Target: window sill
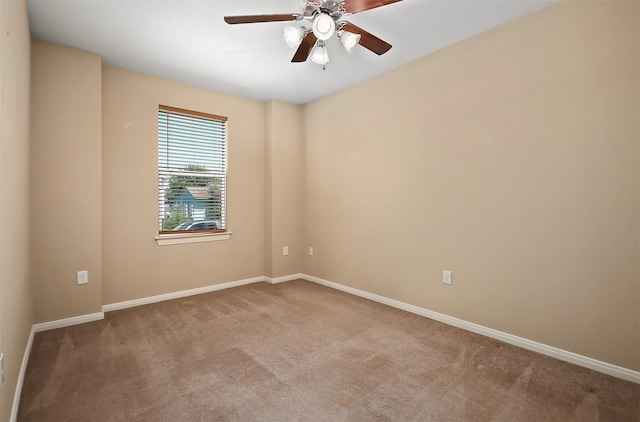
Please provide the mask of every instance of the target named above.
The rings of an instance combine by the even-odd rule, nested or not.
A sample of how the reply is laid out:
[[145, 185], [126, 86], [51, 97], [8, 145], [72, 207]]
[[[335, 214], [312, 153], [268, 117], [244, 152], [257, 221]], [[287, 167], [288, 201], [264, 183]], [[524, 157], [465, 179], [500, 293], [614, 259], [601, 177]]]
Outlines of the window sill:
[[163, 246], [180, 244], [195, 243], [230, 240], [231, 232], [224, 232], [222, 233], [209, 233], [175, 234], [165, 234], [159, 235], [155, 238], [158, 246]]

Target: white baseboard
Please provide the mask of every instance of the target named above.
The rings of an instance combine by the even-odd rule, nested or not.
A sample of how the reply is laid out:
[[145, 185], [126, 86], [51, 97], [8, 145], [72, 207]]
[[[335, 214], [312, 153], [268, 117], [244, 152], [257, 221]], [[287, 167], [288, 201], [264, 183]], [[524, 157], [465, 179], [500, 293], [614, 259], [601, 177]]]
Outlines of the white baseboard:
[[378, 295], [305, 274], [299, 273], [280, 277], [272, 278], [264, 276], [213, 285], [144, 298], [104, 305], [102, 307], [102, 312], [38, 324], [34, 324], [25, 352], [14, 399], [14, 405], [11, 422], [17, 417], [20, 394], [33, 339], [34, 333], [103, 319], [103, 313], [157, 302], [174, 299], [226, 289], [259, 282], [267, 282], [271, 284], [275, 284], [299, 279], [303, 279], [406, 311], [517, 346], [574, 364], [625, 380], [640, 384], [640, 372], [618, 366], [540, 343], [430, 310]]
[[284, 282], [291, 281], [303, 278], [303, 276], [300, 272], [296, 274], [292, 274], [290, 275], [273, 278], [267, 277], [265, 275], [265, 281], [271, 284], [276, 284]]
[[13, 402], [10, 417], [10, 422], [16, 422], [19, 408], [21, 394], [22, 390], [27, 367], [28, 362], [36, 330], [34, 325], [31, 330], [24, 353], [16, 384]]
[[89, 314], [73, 317], [51, 321], [43, 323], [34, 324], [33, 326], [34, 332], [38, 332], [71, 326], [100, 320], [104, 319], [104, 312], [98, 312], [96, 313]]
[[640, 372], [621, 367], [540, 343], [510, 334], [446, 315], [423, 308], [350, 287], [309, 275], [302, 274], [301, 278], [313, 282], [403, 310], [479, 334], [555, 358], [625, 380], [640, 384]]
[[235, 281], [186, 290], [149, 297], [110, 304], [104, 305], [102, 307], [102, 312], [107, 312], [134, 307], [158, 302], [196, 295], [249, 284], [266, 281], [265, 276], [260, 276], [253, 278]]

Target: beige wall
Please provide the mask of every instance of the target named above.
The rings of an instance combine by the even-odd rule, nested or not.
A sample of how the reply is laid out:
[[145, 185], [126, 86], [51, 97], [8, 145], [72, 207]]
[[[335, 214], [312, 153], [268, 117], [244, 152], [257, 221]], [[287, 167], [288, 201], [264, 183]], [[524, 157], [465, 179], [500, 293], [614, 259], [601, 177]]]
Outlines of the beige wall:
[[32, 303], [29, 264], [29, 110], [30, 37], [27, 19], [26, 1], [0, 1], [0, 234], [0, 352], [5, 353], [4, 384], [0, 389], [0, 421], [9, 421], [19, 371], [33, 321]]
[[[510, 24], [448, 48], [362, 84], [304, 107], [306, 130], [305, 245], [315, 246], [315, 256], [304, 258], [303, 272], [634, 370], [640, 370], [639, 175], [640, 12], [638, 2], [561, 2]], [[453, 270], [453, 286], [442, 284], [442, 270]], [[346, 104], [350, 104], [350, 113], [334, 113]], [[332, 115], [331, 125], [315, 117]]]
[[[264, 275], [264, 104], [197, 88], [105, 65], [103, 74], [103, 304], [107, 304]], [[158, 204], [157, 181], [157, 112], [159, 103], [228, 117], [228, 149], [229, 159], [227, 189], [227, 226], [232, 233], [231, 240], [167, 246], [156, 245]]]
[[[32, 269], [35, 294], [35, 310], [36, 322], [43, 322], [101, 311], [102, 273], [102, 199], [101, 74], [101, 60], [99, 56], [35, 40], [32, 46], [32, 88], [31, 219], [33, 254]], [[76, 271], [88, 270], [89, 284], [76, 285]]]
[[[301, 107], [272, 100], [266, 103], [265, 142], [265, 276], [274, 278], [301, 273], [303, 249], [302, 244], [302, 153], [303, 137]], [[283, 256], [283, 246], [288, 246], [289, 255]]]

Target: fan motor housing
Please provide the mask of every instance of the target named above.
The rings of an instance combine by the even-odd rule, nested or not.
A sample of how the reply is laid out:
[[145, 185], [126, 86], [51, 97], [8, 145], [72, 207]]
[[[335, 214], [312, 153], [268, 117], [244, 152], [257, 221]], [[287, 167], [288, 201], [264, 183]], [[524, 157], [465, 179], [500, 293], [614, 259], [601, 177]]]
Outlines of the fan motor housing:
[[340, 12], [342, 9], [344, 5], [344, 0], [340, 1], [336, 1], [330, 0], [328, 1], [323, 1], [321, 5], [320, 4], [320, 9], [323, 13], [327, 13], [328, 14], [333, 15]]

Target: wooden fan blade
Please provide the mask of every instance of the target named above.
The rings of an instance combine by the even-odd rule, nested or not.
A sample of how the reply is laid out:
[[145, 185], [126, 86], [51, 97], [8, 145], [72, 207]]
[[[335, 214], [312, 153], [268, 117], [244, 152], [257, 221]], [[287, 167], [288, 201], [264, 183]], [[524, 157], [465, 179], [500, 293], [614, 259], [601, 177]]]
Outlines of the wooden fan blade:
[[257, 15], [235, 16], [225, 16], [224, 19], [228, 24], [238, 24], [253, 23], [268, 22], [287, 21], [291, 21], [299, 19], [300, 15], [298, 14], [274, 14], [270, 15]]
[[353, 14], [379, 7], [394, 3], [401, 0], [345, 0], [345, 8], [348, 12]]
[[317, 38], [312, 32], [308, 32], [301, 42], [291, 62], [302, 62], [306, 61], [311, 51], [317, 40]]
[[393, 46], [386, 42], [353, 24], [349, 22], [347, 22], [343, 29], [346, 31], [362, 35], [359, 44], [362, 46], [379, 55], [386, 53]]

